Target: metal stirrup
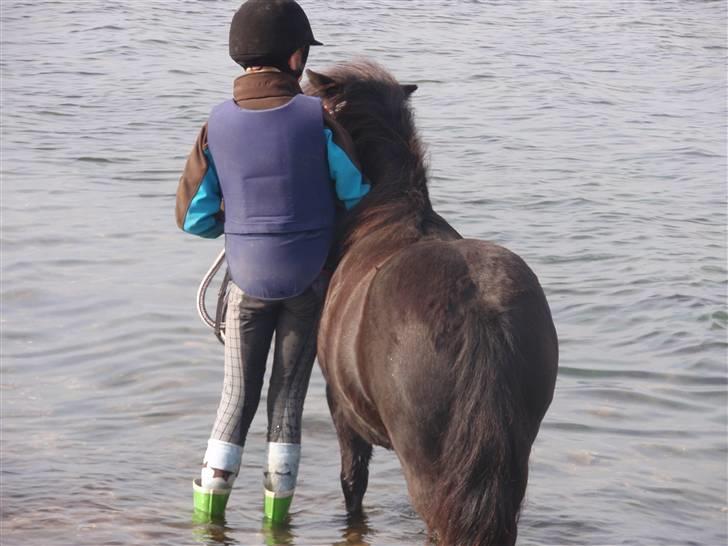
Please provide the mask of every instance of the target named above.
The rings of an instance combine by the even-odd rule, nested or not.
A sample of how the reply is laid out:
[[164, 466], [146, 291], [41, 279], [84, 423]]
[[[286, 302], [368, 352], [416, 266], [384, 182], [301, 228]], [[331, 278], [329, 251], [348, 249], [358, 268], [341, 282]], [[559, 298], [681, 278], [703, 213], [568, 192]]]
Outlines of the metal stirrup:
[[206, 294], [213, 279], [220, 269], [225, 261], [225, 250], [223, 249], [211, 266], [203, 278], [199, 286], [197, 294], [197, 311], [202, 321], [214, 331], [215, 335], [220, 342], [225, 344], [225, 323], [224, 319], [227, 306], [227, 295], [230, 282], [230, 275], [227, 267], [218, 293], [215, 317], [211, 316], [206, 307], [205, 300]]

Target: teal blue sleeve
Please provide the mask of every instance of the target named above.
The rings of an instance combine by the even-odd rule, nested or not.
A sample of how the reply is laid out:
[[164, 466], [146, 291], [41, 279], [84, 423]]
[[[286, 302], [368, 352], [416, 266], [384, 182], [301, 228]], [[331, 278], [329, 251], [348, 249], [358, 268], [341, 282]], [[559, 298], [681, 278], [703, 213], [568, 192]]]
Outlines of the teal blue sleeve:
[[338, 146], [333, 140], [333, 133], [329, 128], [325, 127], [324, 132], [326, 136], [328, 160], [330, 177], [335, 183], [335, 187], [337, 196], [344, 204], [347, 210], [355, 206], [371, 189], [370, 184], [366, 183], [362, 174], [343, 149]]
[[212, 157], [208, 149], [204, 149], [204, 153], [208, 162], [208, 168], [198, 190], [191, 201], [186, 214], [183, 228], [186, 232], [206, 238], [217, 238], [224, 232], [224, 224], [218, 215], [221, 209], [222, 198], [219, 181]]

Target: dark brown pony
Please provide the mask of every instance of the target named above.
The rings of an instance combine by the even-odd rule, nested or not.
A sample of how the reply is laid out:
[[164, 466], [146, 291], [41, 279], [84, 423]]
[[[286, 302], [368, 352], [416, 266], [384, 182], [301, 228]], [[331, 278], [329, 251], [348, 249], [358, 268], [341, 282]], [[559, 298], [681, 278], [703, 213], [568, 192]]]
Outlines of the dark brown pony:
[[520, 257], [493, 243], [463, 238], [430, 206], [423, 152], [407, 99], [416, 86], [402, 86], [377, 64], [366, 62], [337, 68], [325, 75], [309, 72], [308, 92], [321, 97], [329, 110], [351, 135], [366, 178], [372, 183], [372, 189], [346, 221], [341, 231], [340, 261], [331, 281], [320, 328], [318, 358], [327, 382], [327, 395], [341, 450], [341, 482], [349, 515], [361, 514], [373, 444], [394, 450], [401, 463], [413, 505], [433, 535], [446, 545], [510, 545], [516, 541], [519, 510], [526, 488], [530, 450], [553, 395], [557, 370], [558, 343], [548, 304], [536, 276]]

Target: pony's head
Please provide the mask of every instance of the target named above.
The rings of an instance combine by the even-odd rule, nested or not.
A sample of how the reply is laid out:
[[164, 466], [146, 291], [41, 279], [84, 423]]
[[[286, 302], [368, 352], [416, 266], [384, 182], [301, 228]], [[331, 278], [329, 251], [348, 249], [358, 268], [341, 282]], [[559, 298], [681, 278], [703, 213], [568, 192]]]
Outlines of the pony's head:
[[320, 97], [327, 111], [350, 135], [365, 178], [372, 186], [372, 190], [352, 212], [347, 215], [341, 227], [341, 251], [345, 252], [353, 243], [375, 233], [390, 245], [403, 239], [415, 239], [419, 237], [423, 222], [432, 212], [427, 187], [427, 177], [423, 149], [418, 138], [408, 98], [417, 89], [417, 85], [400, 85], [394, 77], [379, 65], [369, 61], [360, 61], [338, 66], [322, 74], [307, 70], [308, 83], [304, 88], [307, 94]]
[[338, 66], [323, 74], [307, 70], [308, 84], [304, 87], [307, 94], [320, 97], [327, 111], [352, 137], [357, 156], [362, 165], [366, 178], [375, 186], [388, 182], [403, 182], [398, 177], [412, 175], [422, 161], [422, 150], [416, 134], [412, 112], [408, 102], [410, 95], [417, 89], [417, 85], [400, 85], [392, 75], [379, 65], [370, 61], [361, 61]]

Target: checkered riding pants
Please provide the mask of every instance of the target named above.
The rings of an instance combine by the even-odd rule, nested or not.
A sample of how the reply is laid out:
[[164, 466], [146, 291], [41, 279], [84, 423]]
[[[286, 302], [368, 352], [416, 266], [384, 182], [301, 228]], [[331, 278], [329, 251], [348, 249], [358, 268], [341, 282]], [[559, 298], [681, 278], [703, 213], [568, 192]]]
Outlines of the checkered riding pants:
[[284, 300], [268, 301], [251, 297], [232, 284], [229, 292], [226, 319], [225, 366], [222, 394], [211, 438], [237, 444], [243, 446], [251, 423], [259, 404], [266, 368], [266, 363], [274, 331], [275, 335], [273, 364], [267, 398], [268, 442], [300, 443], [302, 412], [313, 363], [316, 355], [316, 337], [327, 281], [323, 274], [301, 295]]

